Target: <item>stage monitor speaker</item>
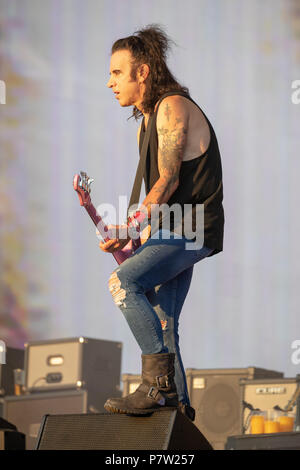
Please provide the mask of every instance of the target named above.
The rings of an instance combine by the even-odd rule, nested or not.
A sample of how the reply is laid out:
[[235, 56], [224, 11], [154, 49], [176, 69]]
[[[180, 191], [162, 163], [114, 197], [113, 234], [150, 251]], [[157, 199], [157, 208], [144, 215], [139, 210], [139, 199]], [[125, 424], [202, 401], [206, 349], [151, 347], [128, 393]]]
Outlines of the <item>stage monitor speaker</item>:
[[46, 392], [70, 389], [84, 389], [88, 391], [88, 399], [94, 411], [99, 412], [103, 411], [103, 405], [110, 396], [120, 396], [120, 382], [122, 343], [82, 337], [76, 338], [60, 339], [26, 343], [25, 356], [26, 383], [25, 387], [27, 392]]
[[5, 363], [0, 365], [0, 396], [10, 395], [14, 394], [14, 372], [13, 374], [14, 369], [24, 369], [24, 349], [19, 349], [7, 347], [6, 350], [6, 356]]
[[242, 434], [241, 423], [241, 413], [240, 380], [244, 378], [275, 377], [283, 377], [283, 373], [254, 367], [246, 368], [218, 369], [186, 369], [187, 381], [191, 404], [196, 411], [195, 425], [202, 431], [215, 450], [224, 450], [227, 437], [231, 435]]
[[0, 450], [25, 450], [25, 435], [22, 433], [16, 431], [8, 430], [1, 430], [0, 428]]
[[[263, 411], [271, 409], [275, 406], [278, 406], [283, 409], [287, 406], [297, 388], [297, 378], [278, 378], [276, 379], [263, 379], [248, 380], [244, 379], [240, 381], [241, 395], [241, 418], [242, 420], [241, 433], [245, 434], [249, 434], [250, 430], [250, 420], [251, 410], [243, 407], [243, 401], [253, 407], [254, 409], [257, 408]], [[295, 403], [292, 411], [296, 411], [296, 403]]]
[[244, 435], [232, 436], [228, 437], [225, 448], [227, 450], [300, 450], [300, 432], [285, 432], [281, 433], [264, 434], [248, 435]]
[[37, 393], [26, 395], [6, 397], [4, 400], [4, 418], [10, 422], [15, 424], [18, 430], [26, 435], [26, 449], [30, 450], [34, 449], [36, 445], [36, 441], [42, 420], [44, 415], [52, 413], [53, 414], [86, 413], [88, 399], [86, 390], [71, 391], [49, 392]]
[[211, 446], [203, 435], [192, 422], [177, 410], [161, 410], [146, 416], [130, 416], [122, 414], [67, 415], [69, 416], [53, 415], [45, 416], [41, 426], [36, 450], [212, 450]]
[[0, 450], [25, 450], [25, 434], [18, 432], [17, 427], [13, 424], [7, 421], [0, 417]]

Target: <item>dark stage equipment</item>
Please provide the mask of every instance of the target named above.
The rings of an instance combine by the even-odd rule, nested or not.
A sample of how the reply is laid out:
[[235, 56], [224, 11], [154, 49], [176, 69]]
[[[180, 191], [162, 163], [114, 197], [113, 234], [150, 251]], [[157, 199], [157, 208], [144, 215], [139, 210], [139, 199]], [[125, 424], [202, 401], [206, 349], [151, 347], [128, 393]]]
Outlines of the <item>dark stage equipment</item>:
[[19, 396], [6, 397], [4, 400], [4, 418], [17, 425], [18, 430], [26, 435], [26, 449], [30, 450], [34, 449], [36, 445], [36, 441], [41, 424], [44, 415], [49, 414], [64, 414], [87, 413], [88, 393], [86, 390], [68, 390], [70, 391], [49, 392], [37, 393]]
[[300, 432], [281, 432], [283, 433], [262, 434], [244, 435], [232, 436], [228, 437], [225, 448], [227, 450], [300, 450]]
[[7, 421], [0, 417], [0, 450], [25, 450], [25, 435], [17, 430], [17, 427], [13, 424]]
[[212, 450], [210, 444], [193, 423], [180, 412], [176, 410], [160, 410], [148, 416], [130, 416], [118, 414], [62, 415], [45, 416], [42, 424], [37, 442], [37, 450], [147, 450]]

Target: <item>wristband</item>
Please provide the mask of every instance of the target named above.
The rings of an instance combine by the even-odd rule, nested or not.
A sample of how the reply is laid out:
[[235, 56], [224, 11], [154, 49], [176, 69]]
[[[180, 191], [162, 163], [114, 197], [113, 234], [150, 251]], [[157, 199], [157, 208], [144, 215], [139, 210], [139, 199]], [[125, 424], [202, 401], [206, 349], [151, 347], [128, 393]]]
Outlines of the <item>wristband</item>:
[[127, 222], [128, 229], [129, 228], [134, 228], [138, 231], [140, 231], [140, 226], [142, 222], [146, 217], [145, 213], [144, 213], [140, 211], [136, 211], [131, 217], [128, 217]]

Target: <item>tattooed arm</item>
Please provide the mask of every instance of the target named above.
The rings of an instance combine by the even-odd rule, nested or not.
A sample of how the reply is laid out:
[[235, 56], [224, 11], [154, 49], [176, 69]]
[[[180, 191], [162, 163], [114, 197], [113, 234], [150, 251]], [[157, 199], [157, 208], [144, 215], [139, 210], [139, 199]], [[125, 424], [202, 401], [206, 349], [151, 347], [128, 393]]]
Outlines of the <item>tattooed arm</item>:
[[177, 188], [179, 183], [179, 173], [187, 138], [188, 124], [188, 113], [185, 101], [181, 96], [169, 96], [164, 99], [161, 104], [158, 111], [157, 118], [158, 150], [158, 166], [160, 177], [150, 191], [142, 204], [147, 208], [148, 216], [150, 216], [152, 204], [159, 204], [167, 203], [170, 198]]

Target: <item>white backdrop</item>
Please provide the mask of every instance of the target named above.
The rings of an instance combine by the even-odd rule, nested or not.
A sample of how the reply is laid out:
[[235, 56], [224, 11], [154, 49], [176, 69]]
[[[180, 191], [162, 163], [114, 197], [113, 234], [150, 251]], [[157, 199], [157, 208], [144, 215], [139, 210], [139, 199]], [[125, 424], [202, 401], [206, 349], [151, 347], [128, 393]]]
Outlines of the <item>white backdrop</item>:
[[0, 337], [13, 346], [20, 346], [26, 340], [83, 336], [121, 341], [123, 345], [122, 373], [140, 373], [140, 352], [121, 313], [114, 304], [108, 289], [108, 278], [116, 265], [112, 256], [99, 250], [94, 228], [72, 188], [73, 175], [82, 169], [94, 178], [92, 197], [95, 204], [111, 203], [117, 206], [120, 195], [130, 195], [138, 159], [136, 137], [137, 123], [129, 117], [131, 109], [121, 107], [106, 87], [109, 69], [110, 48], [114, 40], [128, 35], [150, 23], [160, 23], [177, 44], [169, 58], [170, 68], [207, 114], [216, 131], [222, 156], [224, 185], [225, 233], [223, 252], [196, 265], [191, 289], [183, 309], [180, 326], [181, 346], [185, 367], [206, 368], [246, 367], [252, 365], [284, 372], [286, 376], [295, 376], [300, 367], [292, 357], [292, 343], [300, 338], [299, 239], [299, 140], [300, 105], [291, 103], [292, 82], [300, 77], [300, 39], [298, 25], [292, 10], [297, 2], [274, 0], [114, 0], [0, 0], [0, 79], [5, 80], [7, 91], [6, 105], [0, 105], [1, 199], [0, 210], [1, 262]]

